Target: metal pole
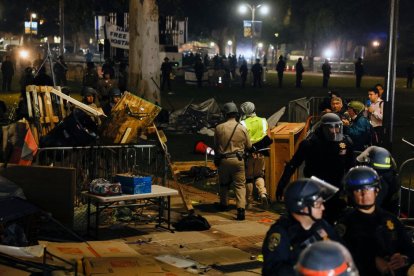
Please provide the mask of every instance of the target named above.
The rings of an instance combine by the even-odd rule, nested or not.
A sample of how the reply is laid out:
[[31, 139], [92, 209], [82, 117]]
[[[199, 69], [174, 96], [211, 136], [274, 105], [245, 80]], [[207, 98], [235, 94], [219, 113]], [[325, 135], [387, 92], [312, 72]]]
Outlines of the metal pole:
[[251, 31], [251, 63], [253, 66], [254, 62], [254, 56], [255, 58], [254, 49], [254, 33], [255, 29], [254, 29], [255, 11], [256, 6], [250, 6], [252, 14], [251, 15], [252, 20], [251, 25], [252, 30]]
[[398, 20], [399, 0], [390, 0], [390, 21], [389, 34], [388, 57], [388, 67], [386, 89], [386, 96], [384, 108], [384, 116], [385, 120], [383, 121], [385, 130], [385, 142], [387, 147], [391, 150], [393, 139], [394, 114], [395, 106], [394, 100], [395, 98], [396, 69], [397, 47]]
[[60, 54], [63, 55], [64, 55], [64, 47], [65, 43], [64, 32], [64, 0], [59, 0], [59, 11], [60, 29]]

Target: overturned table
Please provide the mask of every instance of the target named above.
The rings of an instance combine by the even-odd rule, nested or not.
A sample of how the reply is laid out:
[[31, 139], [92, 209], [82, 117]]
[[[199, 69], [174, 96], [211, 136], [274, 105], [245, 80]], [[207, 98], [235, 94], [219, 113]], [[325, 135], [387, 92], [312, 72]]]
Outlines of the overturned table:
[[[125, 194], [114, 196], [101, 196], [92, 194], [88, 192], [81, 193], [87, 198], [88, 205], [87, 208], [87, 234], [89, 234], [93, 228], [91, 224], [91, 217], [95, 214], [95, 236], [98, 240], [99, 220], [99, 216], [102, 210], [108, 208], [112, 208], [133, 206], [137, 206], [137, 204], [113, 205], [122, 201], [141, 200], [145, 200], [149, 202], [153, 205], [157, 206], [158, 210], [158, 218], [156, 226], [157, 227], [163, 228], [173, 232], [171, 228], [171, 196], [178, 196], [178, 191], [173, 189], [157, 185], [152, 185], [152, 193], [136, 194]], [[91, 204], [95, 205], [96, 209], [94, 213], [91, 212]], [[167, 211], [167, 218], [164, 217], [164, 207]], [[162, 224], [167, 223], [166, 227]]]

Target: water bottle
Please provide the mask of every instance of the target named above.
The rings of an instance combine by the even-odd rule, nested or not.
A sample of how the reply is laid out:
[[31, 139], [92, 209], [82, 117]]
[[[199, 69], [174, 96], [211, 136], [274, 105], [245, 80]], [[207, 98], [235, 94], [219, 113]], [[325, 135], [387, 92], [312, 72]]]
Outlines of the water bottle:
[[371, 101], [368, 99], [366, 102], [366, 106], [369, 107], [371, 105]]

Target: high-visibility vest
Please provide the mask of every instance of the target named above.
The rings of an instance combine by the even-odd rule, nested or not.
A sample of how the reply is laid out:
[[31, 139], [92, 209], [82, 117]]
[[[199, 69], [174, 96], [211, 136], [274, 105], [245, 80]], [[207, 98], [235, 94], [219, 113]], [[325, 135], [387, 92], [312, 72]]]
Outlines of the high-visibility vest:
[[241, 124], [245, 126], [249, 134], [252, 145], [253, 144], [260, 141], [267, 135], [267, 131], [268, 127], [267, 120], [264, 118], [259, 117], [255, 116], [256, 117], [250, 117], [242, 121], [241, 120]]

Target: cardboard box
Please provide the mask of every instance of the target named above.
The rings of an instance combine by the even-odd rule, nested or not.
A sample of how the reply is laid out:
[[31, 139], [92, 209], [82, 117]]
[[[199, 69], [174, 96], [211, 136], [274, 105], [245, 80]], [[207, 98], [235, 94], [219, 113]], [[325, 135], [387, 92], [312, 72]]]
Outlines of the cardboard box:
[[161, 268], [155, 261], [150, 258], [146, 257], [114, 257], [112, 258], [85, 258], [84, 261], [85, 272], [87, 276], [96, 276], [94, 275], [105, 276], [124, 275], [133, 276], [144, 276], [151, 275], [158, 276], [165, 275], [165, 272]]
[[70, 261], [75, 261], [87, 257], [91, 258], [102, 257], [135, 257], [140, 256], [136, 251], [123, 242], [117, 241], [93, 241], [86, 243], [59, 243], [43, 241], [39, 241], [39, 244], [44, 244], [49, 252], [65, 260]]

